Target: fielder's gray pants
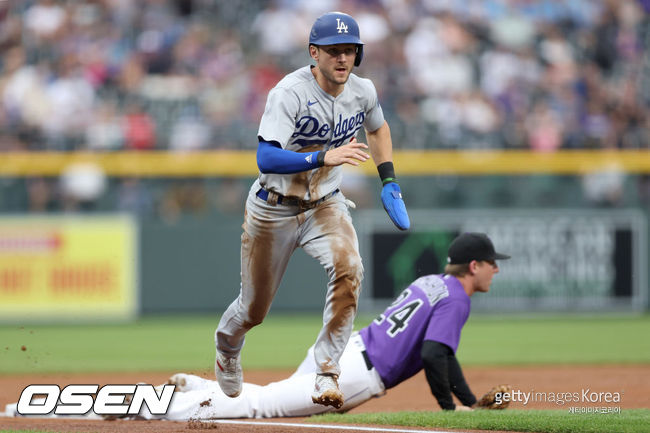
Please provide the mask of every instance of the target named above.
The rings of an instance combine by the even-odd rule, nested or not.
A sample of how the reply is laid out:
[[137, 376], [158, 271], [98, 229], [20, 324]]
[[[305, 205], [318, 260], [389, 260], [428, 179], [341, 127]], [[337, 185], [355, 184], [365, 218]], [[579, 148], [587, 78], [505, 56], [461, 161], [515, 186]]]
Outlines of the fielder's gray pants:
[[[340, 374], [339, 360], [352, 331], [363, 274], [363, 268], [358, 246], [358, 241], [343, 194], [339, 192], [312, 209], [301, 211], [297, 206], [271, 205], [256, 196], [257, 189], [252, 187], [247, 200], [241, 242], [241, 284], [239, 296], [227, 309], [221, 319], [215, 334], [217, 350], [227, 356], [237, 356], [243, 345], [246, 331], [261, 323], [268, 312], [290, 258], [297, 247], [301, 247], [311, 256], [317, 259], [325, 269], [329, 278], [323, 316], [323, 326], [314, 345], [314, 355], [318, 373]], [[304, 275], [305, 290], [318, 290], [310, 281], [310, 275]]]

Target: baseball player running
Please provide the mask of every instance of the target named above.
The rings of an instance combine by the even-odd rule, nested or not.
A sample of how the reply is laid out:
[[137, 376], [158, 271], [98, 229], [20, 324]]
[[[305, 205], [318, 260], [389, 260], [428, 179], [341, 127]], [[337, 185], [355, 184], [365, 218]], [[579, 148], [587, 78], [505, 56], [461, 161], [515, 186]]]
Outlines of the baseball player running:
[[[488, 292], [494, 275], [500, 271], [495, 261], [510, 257], [496, 252], [490, 239], [483, 233], [463, 233], [452, 242], [448, 251], [448, 263], [442, 275], [427, 275], [417, 279], [403, 291], [385, 311], [367, 327], [352, 335], [340, 359], [342, 372], [339, 383], [346, 402], [339, 410], [345, 411], [357, 406], [408, 379], [423, 369], [432, 393], [443, 410], [471, 411], [478, 401], [466, 382], [455, 354], [459, 344], [461, 331], [470, 313], [470, 297], [477, 292]], [[170, 419], [251, 418], [305, 416], [335, 410], [331, 407], [313, 405], [309, 393], [309, 385], [319, 371], [313, 346], [295, 373], [287, 379], [264, 386], [245, 383], [241, 395], [234, 399], [225, 397], [215, 382], [191, 375], [177, 374], [170, 379], [178, 388], [166, 417]], [[453, 401], [452, 392], [462, 404], [457, 406]]]
[[[323, 316], [323, 326], [314, 345], [316, 376], [312, 399], [314, 403], [342, 408], [344, 398], [336, 382], [341, 372], [339, 360], [351, 334], [363, 272], [357, 237], [343, 195], [339, 190], [343, 164], [357, 166], [372, 156], [383, 184], [381, 200], [390, 218], [399, 229], [406, 230], [410, 224], [392, 164], [392, 145], [389, 127], [384, 119], [375, 88], [370, 80], [361, 78], [352, 73], [352, 67], [360, 65], [363, 55], [363, 46], [356, 21], [346, 13], [332, 12], [319, 17], [313, 25], [309, 38], [309, 52], [316, 65], [303, 67], [286, 76], [270, 91], [259, 129], [257, 159], [260, 175], [251, 188], [247, 199], [241, 242], [241, 286], [239, 296], [226, 310], [215, 333], [216, 352], [215, 371], [219, 384], [226, 395], [236, 397], [241, 392], [243, 380], [239, 354], [247, 331], [262, 322], [270, 307], [292, 253], [298, 246], [318, 260], [325, 269], [329, 278]], [[366, 130], [367, 144], [356, 141], [356, 135], [362, 127]], [[306, 276], [306, 290], [311, 290]]]

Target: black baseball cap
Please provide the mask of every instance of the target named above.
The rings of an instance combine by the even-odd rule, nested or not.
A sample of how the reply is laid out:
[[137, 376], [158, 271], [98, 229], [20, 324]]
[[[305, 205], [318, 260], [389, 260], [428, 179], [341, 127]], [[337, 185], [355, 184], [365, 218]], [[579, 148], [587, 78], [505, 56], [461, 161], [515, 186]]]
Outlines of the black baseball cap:
[[493, 244], [485, 233], [467, 232], [460, 235], [454, 239], [449, 247], [447, 262], [450, 264], [462, 264], [469, 263], [473, 260], [482, 261], [493, 261], [499, 259], [510, 259], [509, 255], [502, 254], [495, 251]]

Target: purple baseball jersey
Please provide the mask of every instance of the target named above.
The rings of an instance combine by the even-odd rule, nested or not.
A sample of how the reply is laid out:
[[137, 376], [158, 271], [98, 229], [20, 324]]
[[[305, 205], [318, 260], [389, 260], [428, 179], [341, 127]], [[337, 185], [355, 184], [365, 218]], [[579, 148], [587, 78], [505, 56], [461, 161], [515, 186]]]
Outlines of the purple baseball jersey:
[[393, 387], [414, 375], [422, 369], [421, 351], [424, 340], [437, 341], [450, 347], [455, 353], [459, 343], [462, 328], [466, 322], [470, 312], [471, 302], [458, 279], [449, 275], [428, 275], [419, 278], [403, 291], [395, 301], [376, 319], [368, 326], [360, 331], [368, 355], [387, 389]]

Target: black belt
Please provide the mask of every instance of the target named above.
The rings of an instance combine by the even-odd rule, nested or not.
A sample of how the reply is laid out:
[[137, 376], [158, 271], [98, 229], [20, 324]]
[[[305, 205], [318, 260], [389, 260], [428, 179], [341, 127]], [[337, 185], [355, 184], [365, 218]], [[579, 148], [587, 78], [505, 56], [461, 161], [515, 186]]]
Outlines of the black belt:
[[[286, 197], [276, 193], [277, 197], [277, 204], [280, 204], [288, 206], [297, 206], [303, 209], [310, 209], [314, 207], [323, 202], [334, 195], [340, 191], [337, 189], [314, 201], [309, 201], [293, 198]], [[265, 201], [268, 201], [268, 199], [270, 192], [264, 188], [260, 188], [256, 194], [256, 196]]]
[[374, 367], [366, 351], [364, 349], [361, 353], [364, 359], [367, 369], [370, 370]]

